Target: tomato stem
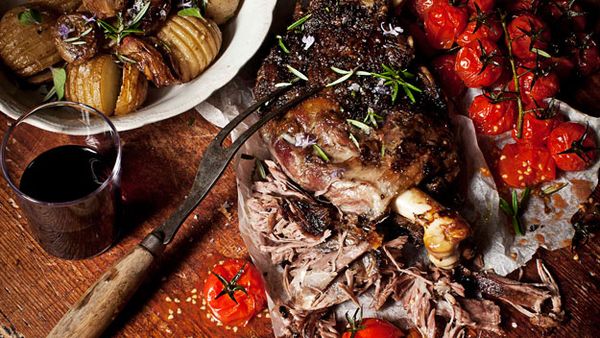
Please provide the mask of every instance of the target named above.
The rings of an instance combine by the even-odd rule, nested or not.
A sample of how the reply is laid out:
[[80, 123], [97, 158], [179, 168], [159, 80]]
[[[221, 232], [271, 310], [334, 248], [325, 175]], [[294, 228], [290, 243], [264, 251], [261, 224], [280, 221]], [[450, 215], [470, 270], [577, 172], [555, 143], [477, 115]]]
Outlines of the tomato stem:
[[223, 290], [214, 298], [217, 299], [226, 294], [229, 296], [232, 301], [238, 304], [238, 302], [234, 296], [235, 291], [240, 291], [247, 295], [248, 295], [246, 289], [242, 286], [237, 284], [238, 280], [240, 279], [244, 272], [246, 266], [246, 262], [244, 264], [239, 270], [235, 276], [230, 280], [232, 281], [227, 281], [224, 277], [218, 274], [213, 271], [211, 273], [221, 282], [223, 286]]
[[513, 53], [510, 35], [509, 35], [506, 23], [506, 16], [505, 14], [501, 16], [501, 21], [505, 36], [505, 39], [507, 47], [509, 60], [511, 67], [515, 89], [515, 91], [517, 94], [516, 101], [517, 99], [518, 116], [516, 129], [517, 129], [516, 135], [519, 140], [522, 136], [524, 116], [523, 103], [522, 105], [520, 86]]

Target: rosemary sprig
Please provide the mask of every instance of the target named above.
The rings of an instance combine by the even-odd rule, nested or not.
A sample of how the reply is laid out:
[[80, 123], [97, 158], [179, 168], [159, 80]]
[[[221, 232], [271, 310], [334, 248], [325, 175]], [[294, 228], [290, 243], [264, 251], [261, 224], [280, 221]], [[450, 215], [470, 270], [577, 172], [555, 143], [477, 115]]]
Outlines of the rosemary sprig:
[[521, 218], [524, 211], [524, 206], [527, 202], [530, 194], [530, 188], [526, 188], [521, 195], [520, 200], [516, 190], [512, 190], [512, 199], [510, 204], [502, 198], [500, 198], [500, 207], [511, 219], [515, 233], [520, 236], [524, 235], [525, 230], [522, 225]]
[[522, 136], [523, 129], [524, 113], [520, 90], [519, 80], [516, 67], [515, 60], [512, 48], [512, 40], [508, 32], [506, 21], [506, 14], [503, 14], [501, 18], [501, 22], [506, 39], [506, 44], [508, 52], [511, 69], [513, 76], [513, 81], [516, 94], [516, 99], [518, 111], [518, 116], [516, 130], [516, 135], [519, 140]]
[[118, 45], [125, 36], [132, 34], [141, 34], [145, 32], [138, 28], [141, 20], [147, 12], [150, 6], [150, 1], [147, 1], [136, 15], [129, 24], [125, 24], [122, 16], [120, 13], [117, 17], [115, 26], [103, 20], [97, 20], [98, 25], [103, 29], [106, 36], [112, 40]]
[[294, 75], [299, 79], [306, 81], [308, 81], [308, 77], [301, 72], [295, 68], [289, 65], [286, 65], [286, 66], [290, 73], [291, 73]]
[[355, 136], [351, 133], [350, 132], [349, 137], [350, 139], [356, 147], [360, 150], [360, 145], [358, 141]]
[[338, 74], [342, 75], [341, 77], [332, 82], [327, 84], [326, 87], [331, 87], [339, 84], [346, 81], [347, 80], [353, 76], [355, 72], [355, 69], [351, 70], [344, 70], [333, 66], [332, 65], [331, 70]]
[[561, 182], [553, 184], [552, 184], [542, 188], [540, 188], [540, 193], [544, 196], [548, 196], [558, 192], [559, 191], [566, 187], [569, 184], [566, 182]]
[[391, 87], [392, 94], [391, 92], [392, 103], [396, 102], [400, 88], [401, 87], [406, 95], [413, 104], [417, 101], [414, 96], [414, 92], [420, 93], [423, 91], [409, 82], [407, 81], [415, 78], [415, 75], [406, 70], [397, 70], [382, 63], [383, 72], [379, 73], [359, 71], [356, 75], [363, 76], [370, 76], [385, 80], [384, 84]]
[[360, 129], [367, 134], [369, 134], [371, 130], [371, 127], [368, 125], [360, 121], [352, 119], [347, 119], [346, 121], [351, 125], [355, 127]]
[[330, 160], [328, 156], [323, 150], [321, 147], [316, 144], [314, 144], [312, 145], [313, 149], [318, 156], [326, 162], [329, 162]]
[[312, 15], [313, 14], [307, 14], [307, 15], [299, 19], [287, 27], [287, 31], [293, 30], [298, 27], [302, 25], [308, 20], [309, 20]]
[[363, 122], [367, 123], [371, 123], [374, 127], [378, 127], [378, 122], [383, 121], [383, 117], [375, 113], [375, 111], [371, 108], [369, 107], [367, 110], [367, 114], [363, 120]]
[[284, 53], [289, 54], [290, 52], [290, 51], [284, 43], [283, 38], [281, 35], [276, 35], [276, 39], [277, 37], [279, 47], [281, 48]]
[[62, 40], [66, 43], [69, 43], [73, 45], [83, 45], [87, 43], [81, 39], [88, 35], [92, 32], [94, 28], [93, 27], [89, 27], [89, 28], [77, 36], [76, 36]]

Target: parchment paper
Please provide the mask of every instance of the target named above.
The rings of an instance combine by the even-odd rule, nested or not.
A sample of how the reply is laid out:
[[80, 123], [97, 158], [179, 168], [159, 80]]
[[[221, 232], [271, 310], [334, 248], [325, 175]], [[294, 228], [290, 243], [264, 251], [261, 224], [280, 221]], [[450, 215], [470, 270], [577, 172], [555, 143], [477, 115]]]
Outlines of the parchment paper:
[[[463, 162], [462, 175], [462, 192], [466, 201], [461, 213], [470, 223], [474, 230], [474, 237], [479, 250], [483, 255], [486, 268], [494, 269], [498, 274], [505, 275], [525, 264], [540, 246], [553, 250], [569, 245], [573, 234], [569, 219], [576, 210], [578, 205], [586, 196], [582, 196], [581, 185], [591, 189], [596, 183], [599, 163], [585, 171], [559, 174], [557, 182], [569, 182], [569, 186], [554, 194], [561, 197], [553, 197], [554, 212], [545, 213], [543, 201], [537, 197], [532, 197], [523, 218], [527, 229], [533, 224], [540, 224], [535, 230], [527, 231], [525, 236], [515, 238], [509, 221], [499, 208], [499, 196], [480, 147], [487, 142], [510, 143], [510, 134], [503, 135], [493, 140], [482, 138], [478, 141], [471, 119], [456, 113], [451, 117], [457, 140], [461, 143]], [[252, 177], [255, 161], [241, 160], [239, 155], [243, 153], [267, 160], [270, 156], [258, 134], [248, 141], [238, 154], [234, 163], [238, 182], [238, 205], [241, 234], [255, 263], [261, 271], [267, 272], [267, 282], [270, 296], [269, 302], [275, 333], [280, 333], [282, 329], [278, 311], [273, 311], [274, 301], [284, 297], [281, 285], [281, 269], [270, 264], [269, 258], [257, 249], [261, 239], [251, 233], [245, 203], [251, 197]], [[202, 116], [220, 128], [253, 102], [248, 81], [235, 80], [196, 108]], [[588, 117], [561, 102], [561, 112], [571, 120], [589, 124], [597, 138], [600, 128], [600, 119]], [[399, 319], [404, 317], [404, 312], [400, 306], [386, 308], [377, 312], [377, 316], [399, 323]], [[373, 315], [368, 292], [359, 299], [367, 316]], [[246, 122], [238, 127], [234, 133], [234, 138], [257, 118], [249, 118]], [[343, 315], [346, 311], [354, 309], [354, 305], [347, 304], [337, 307], [337, 315]]]

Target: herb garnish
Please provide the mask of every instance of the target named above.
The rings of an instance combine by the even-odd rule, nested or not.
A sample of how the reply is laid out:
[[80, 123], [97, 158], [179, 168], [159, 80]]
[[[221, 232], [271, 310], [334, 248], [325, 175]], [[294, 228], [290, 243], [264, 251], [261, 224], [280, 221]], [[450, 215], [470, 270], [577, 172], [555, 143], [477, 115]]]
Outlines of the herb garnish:
[[364, 123], [360, 121], [352, 119], [347, 119], [346, 121], [351, 125], [355, 127], [360, 129], [367, 134], [369, 134], [371, 130], [371, 127]]
[[203, 18], [206, 12], [207, 0], [190, 0], [192, 1], [187, 1], [181, 4], [180, 6], [182, 9], [177, 12], [177, 16], [178, 15], [183, 17], [188, 16], [200, 18]]
[[244, 272], [246, 266], [246, 262], [237, 273], [231, 280], [232, 281], [227, 281], [224, 277], [214, 272], [210, 272], [223, 284], [223, 290], [214, 298], [217, 299], [226, 294], [230, 297], [231, 300], [238, 304], [237, 300], [235, 299], [234, 294], [236, 291], [240, 291], [247, 295], [248, 295], [246, 289], [242, 286], [237, 284], [238, 280], [240, 279]]
[[299, 79], [306, 81], [308, 81], [308, 77], [301, 72], [295, 68], [289, 65], [286, 65], [287, 69], [294, 75]]
[[540, 188], [540, 191], [542, 195], [547, 196], [551, 195], [561, 190], [569, 184], [566, 182], [559, 183], [561, 182], [553, 184], [552, 184], [542, 188]]
[[360, 146], [358, 141], [355, 136], [351, 133], [350, 132], [349, 137], [350, 139], [359, 150], [360, 150]]
[[81, 39], [83, 38], [92, 32], [94, 28], [90, 27], [80, 34], [80, 35], [69, 38], [62, 39], [65, 43], [69, 43], [73, 45], [85, 45], [86, 43], [87, 42]]
[[59, 101], [64, 98], [66, 78], [66, 72], [64, 68], [50, 68], [52, 74], [53, 80], [53, 86], [46, 95], [43, 100], [43, 103], [51, 99], [55, 95]]
[[304, 24], [312, 15], [313, 14], [307, 14], [307, 15], [299, 19], [298, 20], [287, 27], [287, 31], [293, 30], [294, 29]]
[[371, 123], [374, 127], [378, 127], [378, 122], [383, 120], [383, 117], [375, 113], [375, 112], [372, 107], [371, 109], [370, 106], [367, 110], [367, 114], [363, 120], [363, 122], [367, 123]]
[[422, 90], [407, 81], [415, 78], [415, 75], [407, 71], [406, 69], [402, 70], [396, 70], [382, 63], [383, 72], [379, 73], [361, 71], [357, 72], [357, 75], [362, 76], [370, 76], [385, 80], [384, 84], [391, 87], [392, 93], [391, 92], [392, 103], [395, 103], [401, 86], [406, 95], [412, 103], [416, 102], [413, 91], [421, 94]]
[[515, 233], [515, 234], [520, 236], [524, 235], [524, 227], [522, 226], [521, 217], [524, 211], [523, 205], [527, 203], [530, 193], [530, 188], [526, 188], [521, 195], [520, 200], [517, 193], [514, 189], [512, 192], [512, 199], [510, 204], [502, 198], [500, 198], [500, 207], [511, 219]]
[[116, 42], [116, 44], [120, 44], [121, 40], [126, 36], [132, 34], [141, 34], [145, 32], [139, 28], [139, 24], [141, 20], [147, 12], [150, 6], [150, 1], [146, 1], [140, 10], [137, 14], [131, 21], [129, 24], [125, 24], [122, 16], [120, 13], [117, 17], [116, 25], [114, 26], [107, 22], [103, 20], [97, 20], [98, 25], [103, 29], [106, 36]]
[[21, 24], [24, 25], [41, 24], [42, 22], [42, 16], [40, 12], [38, 10], [34, 9], [27, 9], [24, 11], [19, 13], [18, 15], [18, 19]]
[[289, 54], [290, 52], [286, 45], [285, 45], [283, 41], [283, 37], [280, 35], [276, 35], [276, 37], [278, 40], [278, 44], [283, 51], [284, 53]]
[[263, 163], [260, 159], [256, 158], [255, 161], [256, 170], [259, 176], [262, 180], [266, 180], [267, 176], [265, 167], [264, 167]]
[[326, 87], [331, 87], [341, 83], [347, 80], [354, 75], [355, 71], [355, 69], [351, 70], [345, 70], [332, 66], [330, 69], [336, 73], [342, 75], [341, 77], [336, 80], [332, 82], [327, 84]]
[[317, 155], [326, 162], [330, 162], [328, 161], [330, 160], [328, 156], [323, 150], [323, 149], [316, 144], [313, 144], [312, 146]]

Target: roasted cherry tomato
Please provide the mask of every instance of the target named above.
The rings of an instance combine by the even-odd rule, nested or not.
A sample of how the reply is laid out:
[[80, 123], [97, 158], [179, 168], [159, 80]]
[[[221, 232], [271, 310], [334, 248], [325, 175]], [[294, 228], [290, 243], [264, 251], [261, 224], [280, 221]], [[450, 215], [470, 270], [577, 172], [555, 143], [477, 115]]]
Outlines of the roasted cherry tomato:
[[502, 75], [503, 69], [503, 61], [497, 45], [493, 42], [486, 40], [477, 40], [461, 48], [457, 54], [455, 66], [455, 70], [466, 86], [471, 88], [491, 86]]
[[[533, 61], [517, 68], [517, 73], [519, 80], [519, 85], [521, 94], [521, 98], [527, 109], [533, 109], [544, 105], [544, 100], [555, 96], [559, 90], [559, 78], [554, 72], [544, 70], [538, 66]], [[514, 90], [514, 81], [510, 80], [508, 86], [509, 90]]]
[[229, 259], [215, 266], [206, 280], [203, 290], [203, 294], [208, 306], [214, 317], [224, 324], [242, 326], [246, 325], [251, 318], [262, 311], [266, 306], [266, 302], [265, 285], [260, 273], [255, 266], [246, 261], [237, 259]]
[[561, 79], [569, 78], [573, 73], [575, 66], [574, 62], [567, 57], [553, 57], [545, 62], [546, 67], [551, 67], [556, 74]]
[[452, 47], [457, 37], [466, 27], [468, 19], [467, 9], [464, 7], [457, 7], [453, 6], [447, 2], [441, 2], [433, 5], [426, 13], [424, 23], [426, 35], [430, 43], [434, 48], [441, 49], [448, 49]]
[[343, 333], [342, 338], [398, 338], [405, 337], [404, 332], [392, 324], [384, 320], [375, 318], [366, 318], [352, 324], [350, 329]]
[[534, 16], [529, 14], [522, 14], [513, 19], [508, 26], [508, 32], [511, 39], [511, 45], [513, 53], [518, 59], [525, 60], [534, 60], [538, 54], [542, 54], [547, 53], [548, 44], [551, 38], [549, 29], [547, 27], [541, 20]]
[[488, 40], [496, 43], [502, 36], [502, 29], [500, 23], [496, 20], [486, 16], [481, 18], [472, 18], [463, 32], [458, 36], [456, 41], [459, 46], [464, 46], [477, 40]]
[[480, 11], [485, 13], [490, 12], [494, 9], [495, 5], [495, 0], [468, 0], [468, 7], [472, 14], [473, 13], [477, 13], [477, 9], [478, 7]]
[[595, 41], [590, 34], [578, 34], [578, 45], [574, 52], [574, 59], [576, 63], [579, 74], [583, 76], [587, 76], [592, 74], [600, 70], [600, 51]]
[[516, 101], [508, 95], [500, 92], [494, 92], [492, 93], [479, 95], [475, 97], [468, 110], [470, 118], [472, 119], [477, 132], [488, 135], [497, 135], [513, 129], [517, 113]]
[[508, 1], [507, 2], [508, 8], [512, 11], [518, 12], [521, 11], [531, 11], [537, 7], [540, 1], [536, 0], [510, 0]]
[[435, 4], [446, 2], [448, 2], [448, 0], [414, 0], [413, 5], [416, 12], [419, 16], [420, 18], [424, 19], [425, 15], [429, 10]]
[[570, 0], [551, 0], [546, 3], [545, 10], [552, 19], [552, 22], [568, 25], [570, 29], [574, 29], [576, 31], [584, 31], [586, 24], [586, 18], [585, 11], [583, 10], [578, 2]]
[[556, 177], [556, 166], [550, 152], [544, 147], [519, 144], [514, 143], [505, 145], [501, 152], [498, 164], [498, 168], [500, 176], [507, 185], [517, 188], [522, 188], [532, 186], [540, 183], [554, 180]]
[[558, 116], [545, 119], [538, 119], [534, 113], [526, 113], [523, 120], [522, 133], [521, 138], [518, 138], [516, 128], [512, 132], [512, 138], [518, 143], [539, 146], [545, 146], [548, 137], [553, 129], [561, 123], [560, 117]]
[[547, 143], [549, 149], [555, 162], [557, 167], [565, 171], [579, 171], [587, 168], [592, 165], [596, 158], [597, 149], [597, 145], [593, 130], [581, 124], [573, 122], [564, 122], [559, 125], [553, 130], [548, 138]]
[[455, 98], [461, 95], [466, 89], [466, 88], [463, 82], [457, 74], [455, 70], [455, 64], [456, 58], [455, 54], [445, 54], [437, 57], [432, 61], [432, 67], [434, 72], [437, 76], [438, 82], [441, 86], [445, 94], [450, 98]]

